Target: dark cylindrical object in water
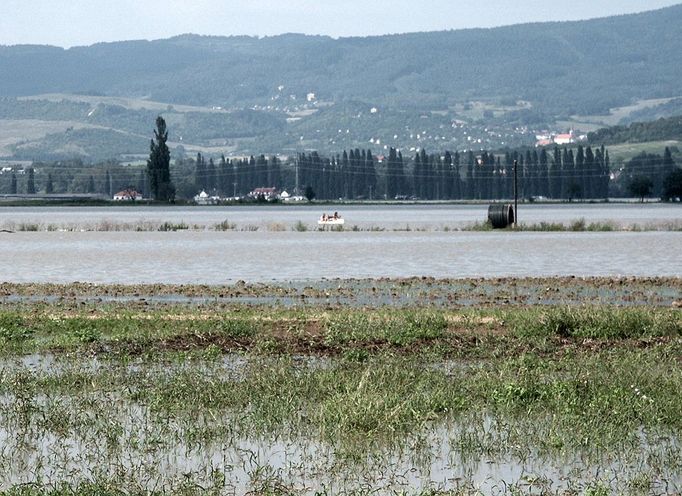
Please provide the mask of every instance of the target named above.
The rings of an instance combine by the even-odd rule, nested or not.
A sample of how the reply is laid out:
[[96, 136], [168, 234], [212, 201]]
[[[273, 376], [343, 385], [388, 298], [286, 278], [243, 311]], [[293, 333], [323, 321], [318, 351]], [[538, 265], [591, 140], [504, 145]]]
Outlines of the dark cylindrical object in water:
[[497, 203], [489, 205], [488, 214], [488, 219], [493, 228], [506, 228], [514, 223], [515, 216], [514, 207], [510, 204]]

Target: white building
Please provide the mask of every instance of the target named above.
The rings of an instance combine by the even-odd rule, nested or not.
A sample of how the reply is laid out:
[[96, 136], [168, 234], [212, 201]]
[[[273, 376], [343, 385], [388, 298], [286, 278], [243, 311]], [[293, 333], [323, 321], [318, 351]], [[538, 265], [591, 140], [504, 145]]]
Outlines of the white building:
[[113, 197], [113, 201], [138, 201], [143, 199], [143, 196], [134, 189], [127, 189], [117, 192]]
[[209, 196], [206, 192], [202, 190], [199, 194], [194, 197], [194, 202], [198, 205], [213, 205], [218, 204], [220, 198], [216, 196]]

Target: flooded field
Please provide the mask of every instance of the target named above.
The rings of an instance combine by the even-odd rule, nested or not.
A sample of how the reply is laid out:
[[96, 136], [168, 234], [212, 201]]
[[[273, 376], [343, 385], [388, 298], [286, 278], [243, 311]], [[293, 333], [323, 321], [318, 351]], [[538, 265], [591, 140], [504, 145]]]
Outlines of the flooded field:
[[[232, 356], [198, 362], [172, 360], [161, 365], [142, 360], [90, 362], [73, 358], [48, 358], [51, 367], [31, 366], [46, 357], [36, 356], [16, 364], [3, 363], [5, 378], [25, 381], [25, 387], [5, 387], [4, 401], [0, 402], [0, 465], [3, 469], [2, 487], [67, 482], [73, 487], [94, 480], [130, 490], [225, 494], [433, 494], [436, 490], [455, 494], [585, 494], [604, 487], [616, 494], [674, 494], [682, 490], [680, 433], [658, 428], [642, 430], [606, 446], [600, 445], [599, 433], [592, 432], [589, 447], [563, 440], [561, 422], [539, 412], [530, 419], [507, 412], [432, 414], [423, 410], [407, 429], [389, 418], [405, 416], [402, 405], [376, 389], [386, 380], [369, 374], [368, 367], [352, 363], [290, 361]], [[266, 385], [254, 376], [256, 367], [274, 390], [290, 386], [289, 402], [309, 413], [311, 406], [300, 403], [301, 386], [290, 372], [305, 377], [312, 394], [322, 394], [320, 409], [340, 408], [338, 415], [350, 415], [335, 389], [319, 392], [321, 376], [338, 376], [337, 366], [355, 369], [370, 391], [358, 391], [358, 399], [382, 410], [379, 418], [372, 418], [360, 404], [358, 417], [350, 420], [336, 419], [333, 411], [326, 412], [330, 419], [297, 419], [290, 406], [256, 390]], [[241, 412], [225, 388], [239, 389], [248, 382], [254, 396], [251, 407]], [[447, 373], [474, 379], [479, 365], [461, 361]], [[189, 380], [198, 380], [214, 397], [209, 399], [186, 390]], [[409, 362], [419, 382], [425, 373], [441, 377], [445, 367], [436, 361], [431, 372], [417, 372], [421, 367]], [[388, 435], [373, 423], [379, 421], [393, 423], [399, 432]], [[341, 422], [348, 431], [338, 436], [333, 422]], [[169, 386], [177, 397], [171, 398], [158, 389]], [[73, 384], [75, 378], [87, 379], [93, 386]], [[459, 389], [458, 379], [442, 379]], [[41, 392], [35, 395], [29, 389], [41, 384]]]
[[[377, 228], [391, 230], [398, 229], [427, 230], [460, 229], [487, 219], [487, 205], [430, 205], [331, 205], [195, 207], [156, 207], [135, 206], [113, 207], [0, 207], [0, 229], [16, 228], [22, 224], [46, 227], [51, 225], [58, 228], [92, 229], [99, 227], [122, 225], [142, 227], [166, 222], [191, 226], [211, 227], [227, 220], [237, 230], [257, 230], [279, 229], [290, 230], [298, 221], [310, 228], [316, 228], [316, 222], [322, 213], [337, 210], [345, 218], [347, 231], [355, 226], [361, 229]], [[521, 223], [531, 224], [543, 222], [569, 223], [583, 218], [587, 223], [612, 222], [618, 227], [650, 227], [663, 226], [682, 220], [682, 206], [673, 204], [648, 203], [644, 204], [571, 204], [519, 205], [519, 219]]]
[[467, 228], [485, 221], [486, 206], [347, 206], [343, 213], [348, 223], [342, 232], [318, 232], [316, 222], [320, 206], [275, 207], [165, 208], [138, 207], [86, 208], [0, 208], [0, 226], [11, 232], [0, 232], [0, 272], [3, 281], [20, 282], [175, 283], [225, 284], [241, 280], [252, 282], [318, 280], [324, 278], [368, 278], [426, 276], [443, 278], [525, 276], [682, 276], [682, 263], [675, 247], [682, 245], [682, 231], [669, 231], [682, 222], [680, 206], [655, 204], [615, 205], [585, 205], [523, 206], [525, 222], [541, 224], [601, 223], [613, 232], [466, 232]]
[[[677, 494], [682, 488], [680, 337], [682, 333], [681, 313], [666, 298], [681, 294], [674, 280], [633, 281], [630, 291], [618, 281], [592, 281], [570, 287], [570, 281], [536, 281], [586, 299], [573, 305], [529, 307], [524, 304], [467, 308], [330, 308], [324, 304], [292, 308], [210, 303], [152, 303], [146, 297], [161, 288], [138, 288], [136, 304], [79, 300], [2, 302], [0, 320], [0, 490], [33, 488], [29, 494], [45, 494], [42, 489], [63, 487], [69, 494], [162, 493], [175, 494], [405, 494], [496, 495]], [[656, 305], [628, 307], [586, 306], [588, 287], [605, 295], [609, 285], [613, 295], [664, 298]], [[444, 282], [417, 280], [402, 286], [409, 289], [442, 288]], [[488, 287], [490, 302], [513, 286], [512, 280]], [[530, 280], [519, 282], [521, 292], [530, 288]], [[87, 293], [84, 288], [74, 287], [74, 295]], [[118, 289], [99, 287], [101, 295]], [[39, 293], [34, 285], [23, 293]]]
[[[541, 495], [584, 496], [682, 494], [682, 311], [682, 233], [665, 228], [678, 222], [676, 207], [655, 205], [591, 206], [529, 208], [527, 222], [622, 222], [623, 229], [609, 232], [484, 232], [459, 230], [485, 216], [483, 207], [348, 207], [359, 229], [324, 233], [313, 228], [318, 208], [170, 209], [0, 209], [0, 224], [15, 228], [0, 234], [0, 481], [0, 491], [13, 496], [155, 494], [204, 495]], [[157, 226], [168, 223], [182, 228], [159, 233]]]

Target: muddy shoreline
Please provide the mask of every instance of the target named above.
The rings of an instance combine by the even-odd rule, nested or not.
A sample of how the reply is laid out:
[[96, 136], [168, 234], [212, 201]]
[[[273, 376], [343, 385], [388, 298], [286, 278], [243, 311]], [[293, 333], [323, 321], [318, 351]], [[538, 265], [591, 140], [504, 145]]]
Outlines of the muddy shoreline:
[[204, 304], [284, 306], [381, 307], [472, 307], [599, 304], [625, 306], [681, 307], [682, 303], [682, 277], [588, 277], [437, 279], [429, 276], [397, 279], [386, 278], [372, 279], [324, 279], [312, 281], [264, 284], [241, 281], [231, 285], [121, 284], [107, 285], [77, 282], [66, 284], [0, 283], [0, 304], [35, 303], [53, 303], [61, 301], [71, 301], [91, 303]]

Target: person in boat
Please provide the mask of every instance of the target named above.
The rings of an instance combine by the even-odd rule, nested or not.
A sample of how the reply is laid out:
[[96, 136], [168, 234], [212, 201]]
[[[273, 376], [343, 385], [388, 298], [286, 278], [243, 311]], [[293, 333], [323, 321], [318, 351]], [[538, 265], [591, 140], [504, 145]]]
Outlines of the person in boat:
[[323, 221], [324, 222], [328, 220], [328, 215], [325, 213], [323, 213], [321, 217], [321, 221]]
[[334, 220], [340, 219], [339, 218], [338, 212], [334, 212], [333, 217]]

